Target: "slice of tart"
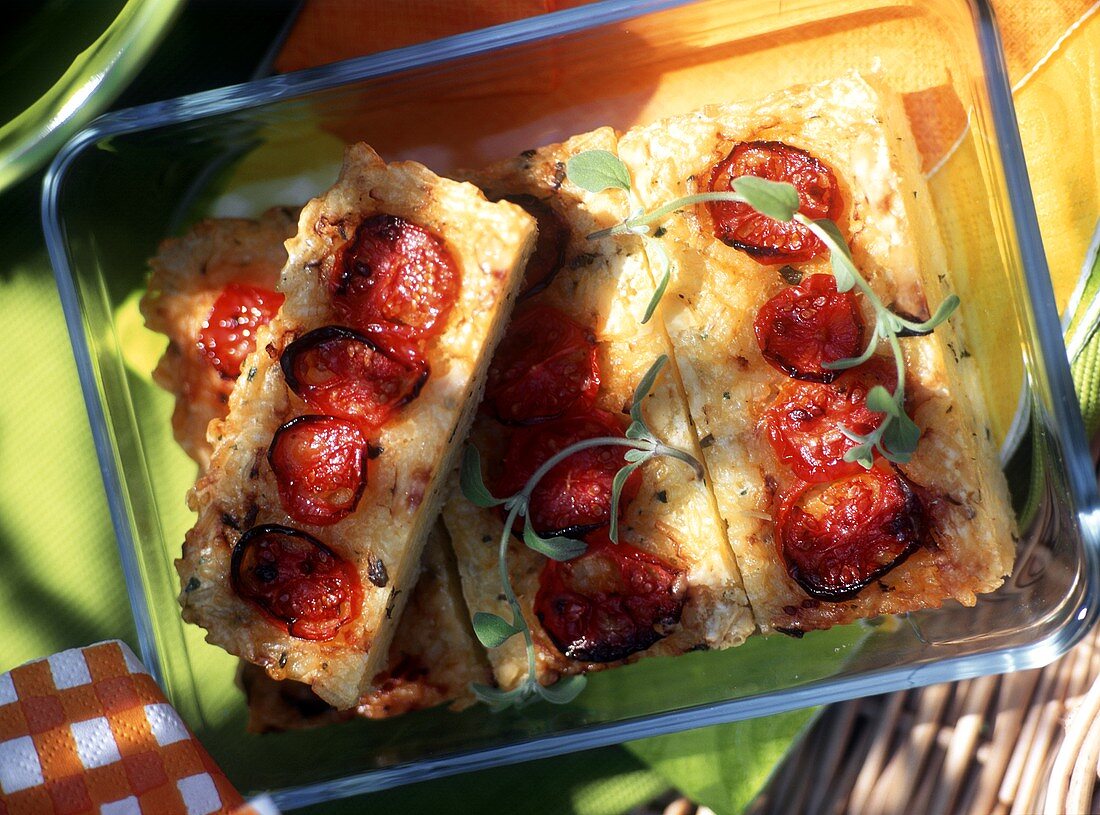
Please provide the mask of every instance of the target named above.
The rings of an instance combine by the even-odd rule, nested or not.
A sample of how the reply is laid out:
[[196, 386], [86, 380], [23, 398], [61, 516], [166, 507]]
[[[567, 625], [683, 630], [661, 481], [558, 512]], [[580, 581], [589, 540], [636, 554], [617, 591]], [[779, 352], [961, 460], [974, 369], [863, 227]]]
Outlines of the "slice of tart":
[[[659, 240], [674, 262], [663, 320], [671, 338], [713, 486], [760, 630], [795, 633], [876, 615], [938, 606], [950, 598], [972, 606], [978, 594], [996, 589], [1013, 568], [1014, 524], [977, 383], [975, 361], [966, 353], [960, 314], [927, 336], [902, 337], [907, 412], [922, 433], [911, 461], [891, 463], [876, 453], [871, 470], [843, 457], [856, 443], [843, 432], [869, 434], [884, 417], [866, 406], [867, 391], [878, 384], [893, 392], [899, 373], [889, 346], [883, 341], [867, 363], [842, 373], [828, 368], [830, 362], [860, 355], [874, 329], [875, 314], [862, 292], [838, 293], [825, 244], [802, 225], [775, 222], [740, 203], [710, 201], [666, 218]], [[911, 133], [899, 98], [853, 74], [817, 85], [794, 88], [753, 103], [716, 106], [631, 131], [619, 141], [619, 154], [631, 171], [637, 203], [648, 210], [694, 192], [727, 190], [737, 176], [754, 175], [796, 185], [804, 215], [836, 221], [859, 269], [881, 301], [912, 321], [925, 320], [950, 292], [950, 275]]]
[[211, 420], [224, 418], [243, 360], [255, 348], [255, 332], [276, 314], [284, 296], [276, 291], [279, 275], [288, 257], [283, 242], [295, 234], [297, 209], [281, 207], [268, 210], [257, 219], [207, 219], [196, 224], [182, 237], [165, 240], [150, 263], [152, 273], [140, 306], [148, 328], [166, 335], [170, 342], [153, 375], [155, 381], [177, 398], [171, 421], [176, 442], [204, 469], [209, 464], [211, 448], [206, 432]]
[[[275, 291], [287, 255], [283, 242], [295, 232], [297, 209], [275, 208], [256, 219], [210, 219], [199, 222], [180, 238], [165, 240], [151, 263], [149, 289], [141, 304], [149, 328], [167, 334], [170, 343], [153, 376], [176, 397], [172, 424], [176, 439], [204, 470], [211, 454], [206, 432], [211, 419], [225, 419], [241, 362], [254, 349], [255, 331], [273, 316], [284, 297]], [[449, 702], [456, 711], [474, 702], [469, 684], [488, 681], [488, 663], [470, 628], [445, 530], [438, 521], [432, 528], [414, 590], [393, 638], [385, 670], [373, 680], [376, 688], [360, 700], [353, 711], [336, 711], [300, 682], [271, 680], [261, 667], [245, 663], [242, 672], [250, 709], [250, 728], [262, 732], [317, 725], [357, 715], [378, 719]], [[236, 371], [226, 363], [236, 361]]]
[[387, 165], [365, 144], [349, 147], [337, 185], [303, 209], [278, 288], [287, 298], [277, 316], [257, 333], [256, 350], [243, 362], [226, 420], [211, 425], [212, 463], [188, 498], [198, 517], [178, 562], [184, 618], [208, 629], [208, 640], [264, 668], [272, 678], [302, 681], [335, 708], [354, 707], [385, 667], [390, 640], [415, 579], [421, 550], [438, 510], [442, 486], [478, 401], [490, 355], [507, 319], [535, 234], [534, 221], [515, 205], [488, 202], [474, 186], [441, 179], [412, 161]]
[[[593, 437], [624, 438], [634, 391], [651, 365], [671, 350], [659, 321], [641, 322], [654, 289], [640, 242], [590, 241], [586, 235], [622, 219], [627, 205], [623, 193], [589, 194], [565, 179], [566, 161], [584, 149], [615, 149], [615, 132], [606, 128], [530, 152], [470, 176], [491, 198], [516, 202], [538, 218], [540, 236], [513, 319], [492, 363], [486, 393], [470, 439], [482, 456], [485, 483], [498, 497], [517, 493], [540, 465], [569, 444]], [[654, 459], [637, 470], [623, 486], [618, 544], [609, 539], [611, 480], [625, 462], [622, 447], [598, 447], [571, 456], [549, 471], [531, 495], [529, 518], [536, 533], [584, 539], [588, 552], [569, 562], [556, 562], [529, 548], [514, 534], [507, 556], [511, 580], [535, 643], [538, 680], [546, 685], [565, 675], [592, 671], [648, 656], [738, 645], [754, 628], [738, 570], [707, 486], [686, 463], [669, 458]], [[502, 512], [474, 507], [455, 489], [444, 510], [471, 613], [492, 612], [511, 620], [498, 572], [498, 549], [504, 527]], [[665, 365], [642, 409], [648, 425], [661, 440], [698, 458], [700, 453], [674, 366]], [[528, 675], [523, 637], [515, 637], [489, 653], [499, 687], [512, 689]]]

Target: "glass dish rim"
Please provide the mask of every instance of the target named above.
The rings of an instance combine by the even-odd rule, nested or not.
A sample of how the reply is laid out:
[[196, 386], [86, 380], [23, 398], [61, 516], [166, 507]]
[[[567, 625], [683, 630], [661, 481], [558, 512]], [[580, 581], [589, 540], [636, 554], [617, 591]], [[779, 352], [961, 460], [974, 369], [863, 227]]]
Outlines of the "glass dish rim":
[[[142, 658], [158, 682], [164, 680], [138, 564], [138, 550], [129, 521], [129, 514], [82, 315], [76, 280], [66, 252], [59, 197], [68, 169], [77, 157], [101, 138], [186, 122], [294, 99], [347, 84], [578, 32], [694, 3], [698, 0], [605, 0], [595, 3], [368, 56], [108, 113], [71, 138], [56, 156], [43, 181], [41, 217], [102, 472]], [[326, 781], [285, 788], [273, 795], [279, 805], [287, 808], [374, 791], [408, 781], [411, 768], [421, 780], [598, 747], [625, 741], [871, 694], [1046, 665], [1071, 648], [1100, 618], [1100, 500], [1077, 399], [1053, 399], [1048, 406], [1063, 449], [1065, 473], [1084, 547], [1083, 575], [1088, 584], [1084, 602], [1073, 622], [1032, 643], [921, 664], [881, 669], [785, 690], [781, 698], [746, 697], [585, 727], [579, 731], [556, 733], [485, 749], [466, 751]], [[959, 0], [972, 12], [1001, 166], [1008, 193], [1007, 198], [1040, 353], [1037, 361], [1055, 395], [1074, 391], [1020, 139], [999, 32], [989, 0]]]

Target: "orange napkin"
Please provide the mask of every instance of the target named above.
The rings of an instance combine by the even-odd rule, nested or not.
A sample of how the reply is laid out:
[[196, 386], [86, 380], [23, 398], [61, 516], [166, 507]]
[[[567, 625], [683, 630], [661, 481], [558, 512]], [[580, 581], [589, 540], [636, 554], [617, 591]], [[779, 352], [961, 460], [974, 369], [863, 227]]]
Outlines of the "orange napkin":
[[[62, 652], [24, 665], [0, 676], [0, 815], [73, 815], [96, 812], [108, 815], [201, 815], [234, 812], [244, 801], [189, 730], [136, 656], [119, 640]], [[262, 801], [240, 812], [275, 813], [270, 803]]]

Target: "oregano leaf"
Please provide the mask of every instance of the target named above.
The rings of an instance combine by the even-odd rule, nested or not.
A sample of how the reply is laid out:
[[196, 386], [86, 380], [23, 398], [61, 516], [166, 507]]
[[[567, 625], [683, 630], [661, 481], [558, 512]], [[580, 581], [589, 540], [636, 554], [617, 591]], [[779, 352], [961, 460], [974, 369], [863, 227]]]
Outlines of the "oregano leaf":
[[735, 192], [739, 195], [754, 209], [764, 215], [779, 221], [787, 222], [791, 220], [801, 205], [797, 189], [791, 184], [784, 182], [775, 182], [753, 176], [742, 176], [733, 180], [732, 185]]
[[520, 631], [497, 614], [479, 611], [474, 614], [472, 624], [475, 634], [482, 645], [487, 648], [497, 648]]
[[856, 284], [856, 278], [850, 261], [840, 254], [836, 252], [832, 252], [830, 256], [831, 260], [831, 265], [838, 293], [844, 293], [852, 290]]
[[827, 238], [825, 241], [831, 252], [839, 252], [842, 256], [851, 261], [851, 255], [844, 236], [835, 222], [829, 219], [818, 219], [812, 222], [822, 231], [826, 234]]
[[907, 463], [916, 450], [920, 436], [919, 427], [902, 411], [883, 429], [881, 446], [889, 459], [898, 463]]
[[871, 445], [865, 442], [854, 447], [844, 453], [843, 460], [850, 463], [857, 462], [866, 469], [870, 469], [873, 463], [873, 449]]
[[517, 687], [510, 691], [505, 691], [499, 688], [479, 683], [472, 683], [470, 687], [476, 698], [480, 701], [489, 705], [492, 710], [499, 711], [520, 702], [525, 689], [523, 685]]
[[539, 535], [531, 525], [530, 519], [526, 517], [523, 535], [524, 542], [531, 549], [557, 561], [567, 561], [583, 554], [587, 551], [587, 545], [582, 541], [562, 536], [553, 536], [546, 538]]
[[892, 394], [882, 385], [875, 385], [867, 394], [865, 401], [866, 405], [870, 410], [895, 416], [900, 412]]
[[[625, 434], [628, 439], [637, 440], [648, 438], [650, 437], [650, 433], [643, 421], [633, 420], [627, 428]], [[629, 450], [627, 454], [629, 457]]]
[[483, 480], [481, 467], [480, 454], [475, 445], [466, 446], [460, 468], [460, 488], [465, 498], [476, 506], [486, 508], [497, 506], [505, 503], [507, 499], [497, 499], [490, 493]]
[[[622, 491], [627, 480], [641, 465], [641, 460], [626, 465], [619, 469], [613, 479], [611, 495], [609, 538], [614, 543], [618, 543], [618, 520]], [[632, 451], [641, 453], [645, 451]]]
[[643, 461], [651, 456], [651, 451], [632, 448], [624, 452], [624, 458], [627, 462], [634, 463]]
[[661, 280], [656, 288], [652, 297], [648, 304], [640, 324], [646, 324], [651, 319], [665, 292], [670, 281], [671, 271], [670, 267], [666, 266]]
[[643, 376], [635, 391], [630, 413], [633, 420], [644, 424], [642, 413], [642, 402], [652, 388], [660, 371], [668, 360], [668, 356], [662, 353]]
[[956, 294], [951, 294], [941, 302], [935, 313], [926, 321], [920, 325], [920, 329], [925, 330], [929, 330], [933, 329], [947, 320], [956, 310], [961, 302], [959, 298]]
[[537, 685], [537, 693], [548, 701], [555, 704], [566, 704], [574, 700], [586, 687], [587, 681], [585, 675], [573, 675], [561, 679], [553, 685], [547, 686]]
[[567, 161], [566, 172], [568, 179], [577, 186], [590, 192], [597, 193], [616, 188], [629, 191], [631, 187], [630, 175], [626, 166], [619, 158], [609, 151], [593, 149], [584, 151], [573, 156]]

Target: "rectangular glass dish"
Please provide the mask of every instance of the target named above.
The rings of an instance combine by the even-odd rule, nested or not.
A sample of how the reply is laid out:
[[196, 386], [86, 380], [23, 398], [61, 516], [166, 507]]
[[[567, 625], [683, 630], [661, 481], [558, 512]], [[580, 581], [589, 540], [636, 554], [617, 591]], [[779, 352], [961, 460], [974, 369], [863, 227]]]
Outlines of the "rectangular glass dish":
[[[101, 462], [145, 662], [226, 773], [243, 791], [272, 790], [285, 808], [443, 775], [902, 688], [1044, 665], [1071, 647], [1095, 623], [1100, 582], [1096, 483], [1075, 398], [1027, 179], [996, 27], [985, 0], [781, 0], [611, 0], [357, 60], [109, 114], [75, 137], [56, 159], [44, 183], [43, 220]], [[972, 355], [977, 355], [1020, 526], [1015, 574], [971, 610], [952, 603], [938, 609], [792, 637], [753, 638], [741, 648], [650, 660], [596, 675], [575, 703], [494, 714], [480, 707], [457, 714], [435, 709], [380, 722], [356, 721], [315, 731], [259, 736], [245, 734], [245, 701], [234, 681], [237, 660], [202, 640], [202, 631], [181, 621], [174, 561], [192, 519], [184, 501], [195, 467], [171, 439], [171, 401], [149, 378], [164, 343], [143, 328], [136, 303], [158, 243], [202, 216], [258, 214], [271, 204], [301, 204], [334, 181], [344, 143], [363, 139], [389, 160], [416, 158], [440, 174], [476, 166], [602, 125], [627, 127], [716, 102], [757, 98], [786, 86], [836, 77], [851, 68], [874, 74], [903, 95], [924, 161]]]

